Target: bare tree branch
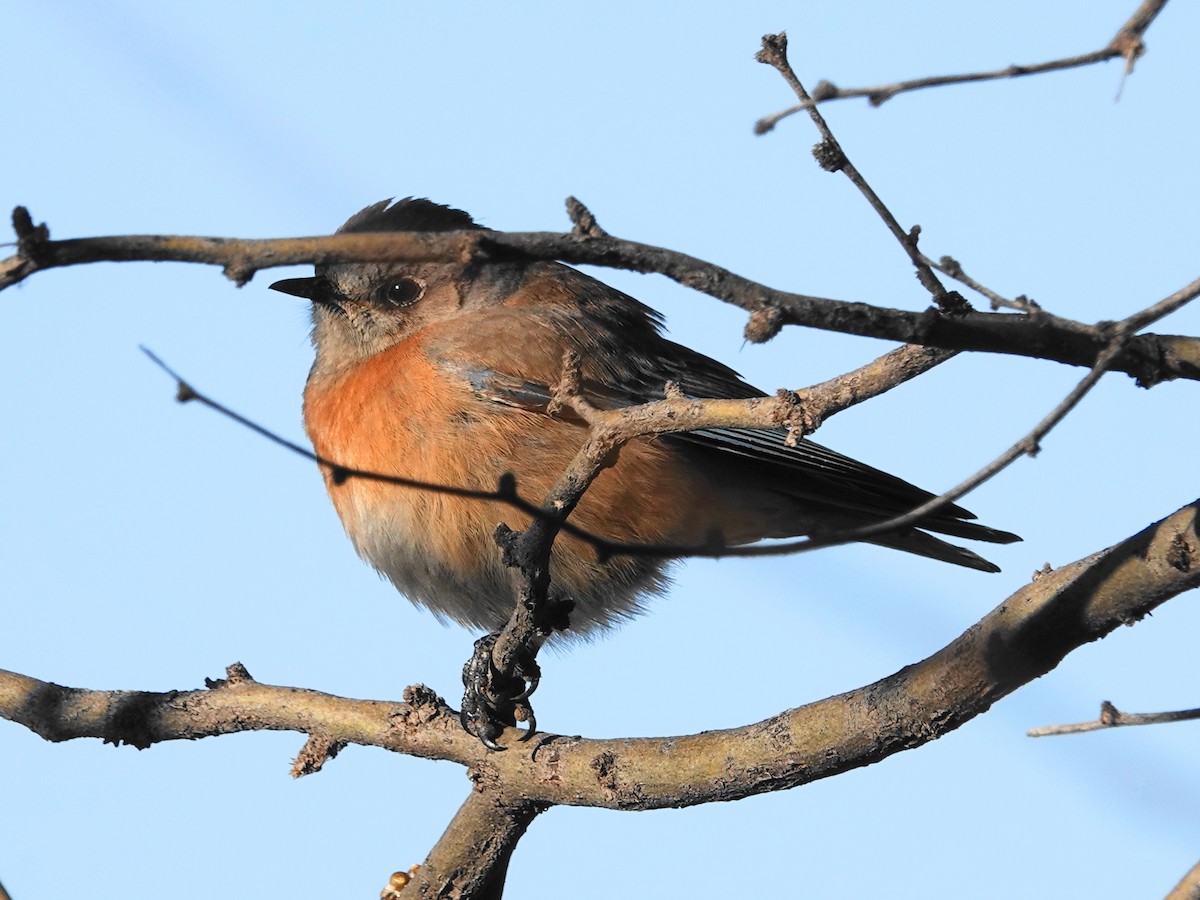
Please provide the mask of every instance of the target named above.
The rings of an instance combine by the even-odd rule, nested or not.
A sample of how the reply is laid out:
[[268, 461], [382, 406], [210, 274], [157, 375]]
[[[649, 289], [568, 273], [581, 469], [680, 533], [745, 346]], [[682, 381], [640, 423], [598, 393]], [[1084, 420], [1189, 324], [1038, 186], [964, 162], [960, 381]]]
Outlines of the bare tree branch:
[[[1013, 354], [1091, 367], [1109, 341], [1105, 328], [1053, 317], [1037, 309], [1029, 315], [973, 312], [950, 315], [932, 309], [914, 312], [774, 290], [686, 254], [610, 237], [582, 237], [578, 234], [477, 232], [346, 234], [307, 238], [243, 240], [205, 237], [131, 236], [50, 241], [43, 226], [28, 225], [16, 255], [0, 262], [0, 290], [44, 269], [103, 261], [176, 261], [220, 265], [233, 280], [244, 284], [260, 269], [286, 265], [343, 261], [456, 261], [503, 258], [543, 259], [661, 273], [684, 285], [751, 312], [748, 340], [765, 341], [789, 324], [939, 348]], [[1143, 334], [1133, 338], [1109, 368], [1130, 374], [1146, 387], [1175, 378], [1200, 380], [1200, 339], [1189, 336]], [[1190, 299], [1200, 292], [1200, 278], [1181, 290]], [[28, 213], [20, 207], [13, 217], [28, 222]]]
[[815, 108], [819, 104], [850, 98], [866, 97], [872, 106], [879, 106], [898, 94], [926, 88], [991, 80], [1014, 78], [1086, 66], [1119, 58], [1126, 59], [1125, 75], [1132, 72], [1134, 62], [1145, 52], [1143, 37], [1146, 30], [1165, 6], [1168, 0], [1145, 0], [1106, 45], [1099, 49], [1082, 54], [1036, 64], [1012, 65], [997, 70], [953, 75], [925, 77], [869, 87], [841, 88], [826, 80], [819, 81], [811, 96], [803, 96], [796, 105], [759, 119], [754, 126], [755, 134], [767, 134], [782, 120], [797, 113]]

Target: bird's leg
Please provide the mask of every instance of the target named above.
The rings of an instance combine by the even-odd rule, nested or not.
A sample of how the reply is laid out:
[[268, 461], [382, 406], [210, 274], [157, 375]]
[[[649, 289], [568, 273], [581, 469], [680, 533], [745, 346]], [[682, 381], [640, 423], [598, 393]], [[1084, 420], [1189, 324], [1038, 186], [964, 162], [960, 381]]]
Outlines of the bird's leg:
[[501, 523], [493, 536], [501, 548], [506, 566], [520, 570], [521, 584], [517, 601], [508, 622], [501, 630], [479, 638], [463, 671], [464, 695], [460, 719], [465, 729], [492, 750], [504, 749], [495, 741], [506, 726], [515, 727], [518, 722], [527, 722], [528, 726], [522, 739], [526, 740], [536, 731], [536, 721], [529, 698], [537, 687], [541, 674], [535, 657], [543, 642], [555, 631], [567, 629], [574, 602], [552, 587], [549, 575], [549, 558], [555, 530], [547, 531], [543, 520], [536, 520], [527, 532], [516, 532]]

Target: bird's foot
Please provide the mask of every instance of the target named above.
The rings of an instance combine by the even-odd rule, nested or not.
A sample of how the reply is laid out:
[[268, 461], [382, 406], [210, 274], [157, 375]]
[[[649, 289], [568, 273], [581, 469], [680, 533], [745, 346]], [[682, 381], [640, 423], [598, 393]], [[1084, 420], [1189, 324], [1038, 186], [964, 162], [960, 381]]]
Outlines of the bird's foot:
[[532, 652], [526, 651], [520, 655], [511, 673], [501, 672], [495, 665], [492, 652], [499, 634], [493, 633], [476, 640], [472, 656], [465, 665], [463, 671], [464, 692], [460, 720], [465, 730], [477, 738], [490, 750], [505, 750], [496, 740], [506, 727], [516, 727], [518, 722], [529, 723], [520, 740], [528, 740], [536, 730], [536, 721], [529, 698], [536, 689], [540, 678], [540, 669]]

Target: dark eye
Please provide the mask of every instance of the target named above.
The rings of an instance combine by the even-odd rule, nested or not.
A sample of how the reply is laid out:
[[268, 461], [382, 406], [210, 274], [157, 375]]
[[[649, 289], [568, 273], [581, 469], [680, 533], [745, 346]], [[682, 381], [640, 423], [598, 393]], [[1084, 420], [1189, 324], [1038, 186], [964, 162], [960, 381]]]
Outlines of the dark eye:
[[421, 283], [411, 278], [398, 278], [388, 282], [382, 293], [387, 305], [398, 308], [408, 306], [420, 299], [424, 289]]

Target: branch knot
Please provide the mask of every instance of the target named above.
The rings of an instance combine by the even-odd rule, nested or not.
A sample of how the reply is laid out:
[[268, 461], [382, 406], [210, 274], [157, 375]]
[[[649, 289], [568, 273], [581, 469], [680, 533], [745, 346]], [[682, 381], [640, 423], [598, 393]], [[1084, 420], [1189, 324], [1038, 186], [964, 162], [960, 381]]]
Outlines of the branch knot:
[[776, 405], [772, 413], [772, 421], [788, 431], [786, 444], [792, 448], [805, 436], [814, 432], [820, 427], [822, 421], [820, 415], [811, 411], [798, 392], [781, 388], [776, 394]]
[[840, 171], [847, 165], [848, 160], [840, 146], [836, 142], [827, 138], [813, 146], [812, 153], [814, 158], [822, 169], [830, 173]]

